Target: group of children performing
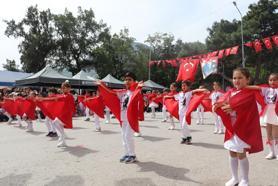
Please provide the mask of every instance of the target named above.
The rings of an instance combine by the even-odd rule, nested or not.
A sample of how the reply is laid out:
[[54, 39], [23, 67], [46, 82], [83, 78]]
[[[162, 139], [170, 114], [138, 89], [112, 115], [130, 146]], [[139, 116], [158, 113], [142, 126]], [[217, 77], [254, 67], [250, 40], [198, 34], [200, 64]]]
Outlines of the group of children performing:
[[[191, 81], [183, 81], [181, 84], [181, 91], [177, 93], [177, 88], [175, 83], [170, 84], [170, 91], [166, 90], [160, 95], [151, 94], [143, 95], [142, 92], [143, 82], [137, 82], [134, 74], [130, 72], [125, 74], [125, 89], [121, 90], [112, 90], [99, 80], [98, 85], [97, 95], [85, 97], [81, 102], [90, 110], [94, 113], [95, 121], [100, 129], [99, 122], [99, 118], [104, 118], [104, 110], [111, 111], [120, 124], [122, 132], [122, 141], [124, 148], [124, 153], [119, 162], [128, 163], [133, 163], [137, 161], [133, 136], [135, 132], [140, 134], [139, 125], [139, 121], [144, 120], [144, 97], [148, 99], [148, 104], [152, 112], [152, 117], [155, 117], [155, 108], [162, 102], [163, 121], [170, 120], [170, 130], [175, 128], [173, 118], [177, 118], [181, 126], [181, 144], [192, 144], [192, 137], [188, 125], [191, 125], [191, 113], [197, 109], [199, 118], [198, 116], [197, 124], [204, 123], [202, 111], [212, 111], [215, 118], [215, 133], [223, 134], [225, 129], [224, 146], [229, 152], [229, 159], [232, 175], [231, 179], [224, 185], [231, 186], [235, 185], [244, 186], [248, 185], [249, 164], [246, 153], [255, 153], [263, 150], [263, 145], [261, 132], [260, 121], [266, 125], [267, 139], [266, 143], [269, 148], [269, 153], [265, 159], [278, 159], [278, 119], [277, 115], [278, 73], [273, 73], [269, 76], [268, 85], [260, 86], [249, 85], [250, 79], [250, 74], [248, 70], [244, 68], [236, 68], [233, 72], [232, 82], [234, 87], [225, 92], [221, 90], [220, 84], [216, 82], [212, 83], [214, 91], [210, 93], [204, 86], [193, 90], [190, 89]], [[64, 82], [61, 87], [63, 94], [57, 94], [52, 90], [47, 98], [37, 97], [31, 92], [27, 98], [5, 98], [2, 107], [6, 112], [6, 116], [16, 115], [18, 120], [25, 119], [28, 124], [28, 129], [32, 130], [32, 122], [35, 118], [35, 108], [38, 106], [46, 117], [46, 123], [50, 137], [57, 133], [58, 137], [58, 147], [66, 147], [64, 128], [72, 128], [72, 117], [75, 111], [74, 103], [74, 99], [70, 92], [71, 88], [69, 82]], [[238, 169], [240, 170], [241, 178], [238, 175]], [[14, 107], [10, 106], [13, 101]], [[167, 117], [167, 111], [170, 113]], [[23, 104], [24, 108], [19, 105]]]

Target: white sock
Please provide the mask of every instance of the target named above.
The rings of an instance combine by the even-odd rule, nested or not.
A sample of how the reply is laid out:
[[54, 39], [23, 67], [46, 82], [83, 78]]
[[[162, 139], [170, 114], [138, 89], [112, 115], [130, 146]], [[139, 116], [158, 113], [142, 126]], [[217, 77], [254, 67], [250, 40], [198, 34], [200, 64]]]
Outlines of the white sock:
[[267, 145], [269, 149], [269, 152], [274, 154], [275, 156], [275, 149], [274, 151], [275, 144], [275, 140], [271, 140], [273, 141], [269, 141], [269, 143]]
[[238, 158], [236, 157], [232, 157], [230, 156], [229, 158], [231, 171], [232, 173], [232, 177], [236, 180], [238, 180]]
[[239, 160], [240, 169], [242, 178], [242, 180], [244, 180], [248, 182], [249, 167], [249, 162], [247, 158], [243, 158], [245, 159]]

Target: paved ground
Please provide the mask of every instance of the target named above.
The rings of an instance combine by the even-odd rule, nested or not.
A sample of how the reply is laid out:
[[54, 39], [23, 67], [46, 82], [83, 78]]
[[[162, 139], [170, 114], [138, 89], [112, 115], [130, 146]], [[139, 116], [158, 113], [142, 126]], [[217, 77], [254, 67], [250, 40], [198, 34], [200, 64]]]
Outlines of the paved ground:
[[[119, 163], [119, 159], [122, 155], [123, 149], [121, 145], [121, 137], [119, 125], [114, 119], [112, 124], [102, 124], [103, 132], [99, 133], [95, 132], [93, 122], [85, 122], [80, 118], [74, 118], [74, 130], [66, 130], [68, 138], [67, 141], [68, 147], [64, 149], [58, 148], [56, 146], [57, 141], [46, 137], [46, 126], [42, 123], [36, 123], [34, 133], [25, 133], [25, 129], [19, 128], [14, 124], [0, 123], [0, 186], [21, 185], [27, 185], [38, 186], [42, 185], [51, 186], [73, 186], [94, 185], [107, 186], [105, 185], [126, 186], [152, 186], [205, 185], [212, 186], [223, 185], [230, 177], [230, 171], [228, 163], [228, 153], [223, 147], [223, 135], [216, 135], [212, 133], [213, 127], [210, 113], [206, 115], [206, 125], [195, 125], [195, 119], [191, 128], [193, 139], [193, 145], [189, 146], [179, 144], [180, 140], [180, 135], [178, 130], [171, 131], [167, 130], [169, 124], [161, 123], [161, 116], [159, 113], [156, 119], [150, 119], [150, 115], [146, 114], [146, 121], [141, 123], [142, 137], [136, 138], [136, 151], [139, 162], [136, 164], [125, 164]], [[249, 156], [250, 166], [250, 185], [255, 186], [263, 186], [278, 185], [278, 161], [274, 160], [268, 161], [264, 159], [266, 152], [259, 153]]]

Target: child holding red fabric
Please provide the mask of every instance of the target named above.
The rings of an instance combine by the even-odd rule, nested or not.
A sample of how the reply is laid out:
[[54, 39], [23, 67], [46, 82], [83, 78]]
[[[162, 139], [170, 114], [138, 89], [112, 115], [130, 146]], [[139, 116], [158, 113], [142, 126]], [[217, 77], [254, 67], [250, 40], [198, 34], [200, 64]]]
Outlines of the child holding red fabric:
[[269, 148], [269, 153], [265, 158], [270, 160], [271, 159], [275, 159], [275, 157], [278, 161], [278, 120], [277, 115], [275, 112], [275, 104], [277, 104], [278, 96], [278, 74], [276, 73], [272, 73], [269, 77], [268, 82], [269, 86], [267, 87], [255, 86], [249, 86], [250, 89], [253, 89], [260, 90], [264, 98], [264, 100], [266, 104], [266, 106], [263, 113], [261, 117], [262, 124], [266, 124], [267, 140], [267, 145]]
[[135, 81], [137, 77], [133, 73], [129, 72], [125, 74], [125, 83], [126, 89], [119, 91], [114, 91], [110, 89], [100, 82], [99, 87], [100, 95], [103, 97], [105, 105], [106, 105], [120, 122], [122, 131], [122, 139], [125, 152], [124, 156], [120, 160], [120, 162], [129, 163], [133, 163], [137, 161], [135, 150], [133, 135], [134, 132], [139, 132], [139, 125], [138, 120], [143, 120], [144, 105], [142, 96], [140, 96], [143, 83], [141, 82], [137, 84]]
[[[248, 84], [250, 80], [250, 74], [248, 70], [244, 68], [238, 68], [233, 71], [233, 80], [234, 88], [230, 90], [221, 98], [214, 104], [213, 109], [216, 113], [220, 115], [224, 124], [226, 128], [225, 137], [224, 147], [230, 152], [230, 162], [232, 177], [225, 185], [228, 186], [233, 186], [238, 184], [240, 186], [248, 186], [249, 182], [248, 178], [249, 170], [249, 163], [246, 154], [246, 152], [252, 153], [259, 152], [263, 150], [262, 138], [259, 120], [259, 115], [256, 100], [255, 91], [248, 89]], [[238, 166], [239, 165], [242, 178], [239, 182], [238, 175]]]
[[52, 120], [53, 118], [53, 124], [56, 130], [59, 137], [57, 147], [66, 147], [64, 128], [72, 128], [72, 118], [73, 114], [75, 111], [74, 99], [72, 95], [70, 93], [71, 87], [68, 81], [61, 84], [61, 89], [63, 93], [62, 95], [58, 95], [55, 97], [41, 98], [37, 100], [40, 101], [49, 101], [53, 102], [53, 103], [52, 107], [48, 105], [48, 108], [46, 108], [50, 114], [51, 118]]
[[[170, 87], [170, 91], [165, 97], [164, 95], [164, 99], [169, 96], [174, 96], [179, 93], [177, 91], [177, 87], [176, 83], [171, 83]], [[172, 115], [170, 114], [169, 113], [170, 123], [170, 128], [169, 126], [168, 130], [174, 130], [175, 128], [174, 119]]]

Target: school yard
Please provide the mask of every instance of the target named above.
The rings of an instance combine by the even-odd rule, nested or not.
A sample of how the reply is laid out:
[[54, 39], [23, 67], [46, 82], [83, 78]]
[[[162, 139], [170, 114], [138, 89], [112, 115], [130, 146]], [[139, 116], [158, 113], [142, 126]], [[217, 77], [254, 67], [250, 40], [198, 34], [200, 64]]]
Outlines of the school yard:
[[[83, 121], [83, 118], [74, 118], [74, 129], [70, 130], [66, 130], [68, 148], [56, 148], [57, 141], [46, 136], [46, 126], [42, 123], [37, 122], [34, 126], [35, 132], [31, 133], [26, 132], [24, 128], [18, 128], [14, 121], [10, 126], [6, 123], [0, 123], [0, 186], [15, 186], [19, 185], [42, 186], [85, 186], [89, 185], [110, 186], [177, 186], [181, 185], [186, 186], [194, 186], [198, 185], [213, 186], [223, 185], [231, 177], [228, 161], [228, 153], [223, 147], [223, 141], [224, 135], [213, 134], [213, 122], [211, 114], [206, 113], [206, 124], [202, 125], [196, 125], [193, 113], [193, 123], [190, 127], [193, 139], [193, 145], [188, 145], [180, 144], [179, 124], [177, 123], [177, 130], [172, 131], [168, 130], [169, 123], [161, 123], [162, 117], [160, 112], [155, 119], [151, 119], [150, 114], [146, 114], [145, 122], [141, 122], [142, 137], [135, 137], [136, 152], [139, 162], [135, 164], [124, 164], [119, 162], [119, 158], [123, 155], [120, 127], [116, 120], [112, 118], [112, 124], [105, 124], [102, 121], [102, 132], [98, 133], [94, 131], [95, 128], [92, 121], [88, 122]], [[250, 169], [250, 186], [278, 186], [278, 160], [265, 160], [264, 158], [267, 153], [267, 148], [263, 152], [249, 155]], [[265, 132], [263, 129], [263, 135], [265, 140]]]

